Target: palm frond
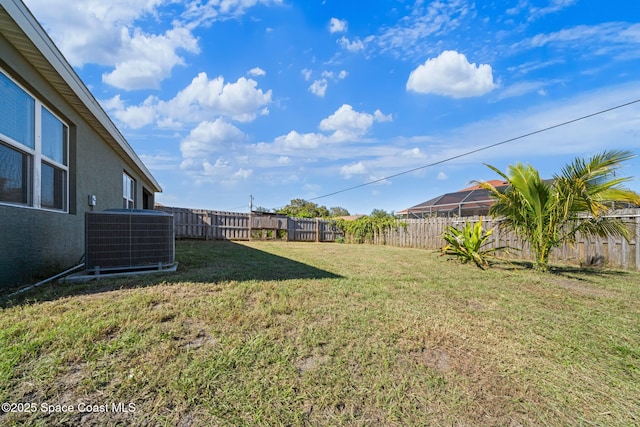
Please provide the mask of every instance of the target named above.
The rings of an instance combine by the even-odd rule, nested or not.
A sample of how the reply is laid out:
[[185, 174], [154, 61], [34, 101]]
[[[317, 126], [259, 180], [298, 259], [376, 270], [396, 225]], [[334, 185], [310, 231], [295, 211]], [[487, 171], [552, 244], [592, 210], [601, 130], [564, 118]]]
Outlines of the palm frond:
[[[623, 162], [635, 157], [632, 152], [623, 150], [607, 150], [588, 159], [577, 158], [569, 164], [550, 182], [541, 179], [537, 170], [530, 165], [519, 163], [509, 166], [507, 173], [500, 172], [497, 168], [487, 165], [510, 184], [505, 191], [500, 192], [488, 183], [478, 183], [481, 187], [490, 190], [495, 202], [490, 209], [490, 214], [503, 218], [499, 226], [515, 232], [518, 236], [528, 241], [536, 258], [536, 265], [544, 269], [547, 265], [550, 249], [558, 246], [567, 241], [575, 241], [577, 233], [602, 236], [612, 236], [619, 235], [628, 238], [629, 233], [623, 222], [605, 216], [617, 203], [631, 203], [640, 205], [640, 195], [624, 187], [630, 178], [616, 176], [616, 172]], [[591, 214], [590, 219], [584, 214]]]

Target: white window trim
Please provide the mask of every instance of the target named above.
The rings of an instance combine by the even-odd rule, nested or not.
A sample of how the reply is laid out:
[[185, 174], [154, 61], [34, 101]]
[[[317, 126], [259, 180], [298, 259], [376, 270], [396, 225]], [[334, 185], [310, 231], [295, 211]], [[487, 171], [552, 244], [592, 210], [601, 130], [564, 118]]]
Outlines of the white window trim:
[[[31, 157], [30, 183], [29, 193], [30, 204], [23, 204], [0, 201], [0, 205], [4, 205], [23, 208], [43, 210], [60, 213], [69, 213], [69, 166], [53, 160], [42, 154], [42, 108], [44, 108], [63, 124], [67, 128], [65, 149], [66, 151], [62, 157], [67, 159], [67, 163], [70, 163], [69, 156], [69, 125], [43, 103], [27, 89], [14, 79], [4, 69], [0, 68], [0, 72], [15, 84], [29, 96], [34, 100], [34, 149], [28, 147], [4, 134], [0, 133], [0, 141], [6, 145], [14, 149]], [[46, 207], [42, 207], [42, 200], [41, 187], [42, 183], [41, 170], [43, 161], [56, 168], [62, 169], [65, 174], [63, 209], [55, 209]]]
[[[124, 205], [124, 201], [131, 202], [131, 208], [129, 208], [127, 202], [127, 206], [123, 206], [126, 209], [135, 209], [136, 201], [136, 182], [134, 178], [129, 174], [125, 171], [123, 171], [123, 205]], [[130, 191], [131, 189], [131, 198], [127, 198], [125, 192], [124, 193], [125, 187], [125, 180], [128, 180], [129, 186]]]

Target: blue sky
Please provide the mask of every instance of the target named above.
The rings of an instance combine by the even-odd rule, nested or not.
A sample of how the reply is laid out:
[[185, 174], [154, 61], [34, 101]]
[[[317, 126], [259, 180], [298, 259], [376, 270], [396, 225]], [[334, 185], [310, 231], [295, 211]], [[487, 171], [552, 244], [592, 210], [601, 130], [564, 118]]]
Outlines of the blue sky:
[[[547, 178], [576, 156], [589, 156], [605, 149], [629, 149], [640, 155], [640, 103], [388, 180], [380, 179], [640, 98], [640, 9], [627, 2], [560, 0], [471, 1], [349, 0], [82, 0], [24, 0], [164, 189], [156, 200], [164, 205], [247, 212], [250, 194], [255, 205], [271, 209], [286, 205], [292, 198], [303, 198], [330, 207], [343, 206], [353, 213], [369, 213], [373, 208], [398, 211], [444, 193], [464, 188], [472, 181], [498, 178], [483, 162], [503, 169], [515, 162], [531, 163]], [[622, 172], [640, 178], [640, 161], [634, 159]], [[377, 183], [326, 197], [322, 196], [378, 179]], [[628, 185], [640, 192], [637, 178]]]

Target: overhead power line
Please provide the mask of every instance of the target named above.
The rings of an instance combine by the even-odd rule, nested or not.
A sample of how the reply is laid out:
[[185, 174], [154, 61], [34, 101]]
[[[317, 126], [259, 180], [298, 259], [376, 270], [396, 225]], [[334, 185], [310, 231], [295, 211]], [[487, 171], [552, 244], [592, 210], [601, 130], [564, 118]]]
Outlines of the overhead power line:
[[310, 201], [316, 200], [360, 188], [420, 170], [441, 164], [482, 151], [519, 140], [534, 135], [590, 118], [599, 115], [618, 109], [626, 107], [640, 102], [640, 98], [632, 101], [609, 108], [605, 109], [573, 119], [515, 137], [488, 145], [431, 163], [407, 170], [398, 173], [350, 187], [312, 198], [308, 199]]
[[236, 210], [237, 209], [249, 207], [249, 206], [246, 202], [245, 204], [235, 207], [224, 210], [227, 212], [232, 212]]

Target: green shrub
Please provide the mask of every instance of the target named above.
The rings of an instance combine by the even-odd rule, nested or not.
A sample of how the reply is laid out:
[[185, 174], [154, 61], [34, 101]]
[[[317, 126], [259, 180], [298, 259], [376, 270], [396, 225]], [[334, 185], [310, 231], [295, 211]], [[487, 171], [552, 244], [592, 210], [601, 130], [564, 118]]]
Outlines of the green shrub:
[[442, 236], [447, 243], [445, 247], [441, 249], [442, 255], [449, 255], [454, 256], [464, 263], [472, 261], [481, 269], [489, 266], [488, 262], [488, 258], [494, 255], [496, 251], [504, 249], [504, 247], [487, 249], [482, 248], [489, 244], [488, 239], [493, 234], [493, 229], [485, 231], [482, 226], [482, 218], [474, 226], [470, 222], [466, 221], [463, 229], [459, 230], [452, 226], [447, 227]]
[[[376, 242], [376, 237], [378, 243], [385, 244], [385, 234], [390, 230], [402, 227], [406, 228], [406, 223], [398, 221], [393, 214], [389, 214], [384, 211], [374, 209], [374, 215], [369, 216], [365, 215], [355, 220], [349, 221], [342, 219], [337, 219], [336, 224], [337, 228], [344, 234], [346, 242], [359, 244], [366, 243], [372, 243]], [[384, 214], [379, 213], [384, 212]]]

